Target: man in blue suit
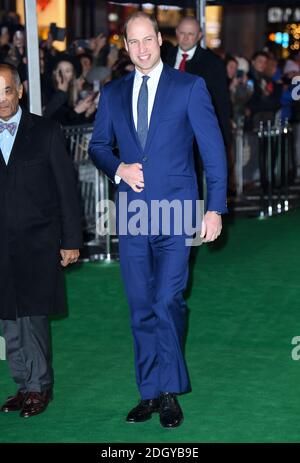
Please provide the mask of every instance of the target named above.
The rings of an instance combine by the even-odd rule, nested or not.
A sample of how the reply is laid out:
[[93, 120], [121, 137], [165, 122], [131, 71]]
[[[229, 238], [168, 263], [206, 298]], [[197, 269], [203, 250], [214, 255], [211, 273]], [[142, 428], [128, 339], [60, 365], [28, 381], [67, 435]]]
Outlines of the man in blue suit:
[[[225, 152], [222, 137], [208, 91], [203, 80], [199, 77], [178, 71], [162, 63], [160, 56], [161, 37], [156, 21], [142, 12], [136, 12], [125, 23], [125, 46], [135, 67], [134, 72], [105, 86], [102, 92], [89, 152], [94, 164], [118, 184], [119, 221], [127, 218], [128, 228], [133, 217], [130, 205], [126, 210], [120, 197], [126, 193], [129, 205], [139, 198], [147, 206], [139, 217], [143, 220], [153, 204], [162, 201], [183, 206], [187, 201], [192, 205], [189, 224], [179, 234], [176, 228], [182, 217], [170, 214], [170, 228], [166, 234], [160, 220], [148, 213], [146, 218], [148, 230], [122, 230], [119, 222], [119, 248], [121, 269], [131, 313], [131, 325], [134, 341], [136, 378], [141, 398], [138, 404], [127, 415], [127, 422], [140, 422], [151, 418], [153, 412], [159, 412], [161, 425], [167, 428], [179, 426], [184, 418], [176, 395], [190, 391], [188, 374], [182, 350], [186, 316], [186, 306], [183, 295], [187, 282], [190, 247], [186, 245], [194, 223], [198, 195], [193, 156], [193, 141], [195, 137], [199, 146], [206, 174], [207, 186], [207, 208], [201, 224], [201, 236], [204, 242], [214, 241], [220, 234], [222, 226], [221, 214], [227, 212], [226, 201], [227, 170]], [[115, 139], [119, 148], [120, 159], [113, 155]]]

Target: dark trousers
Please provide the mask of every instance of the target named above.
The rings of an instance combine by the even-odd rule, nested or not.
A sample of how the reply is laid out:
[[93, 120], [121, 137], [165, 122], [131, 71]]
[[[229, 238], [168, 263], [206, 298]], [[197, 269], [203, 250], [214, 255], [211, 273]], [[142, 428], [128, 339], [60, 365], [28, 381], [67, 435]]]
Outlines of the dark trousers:
[[11, 320], [0, 320], [1, 330], [6, 343], [6, 354], [12, 378], [17, 384], [20, 391], [25, 392], [42, 392], [53, 387], [53, 372], [51, 364], [51, 347], [49, 325], [49, 321], [47, 316], [28, 316]]
[[190, 247], [185, 246], [185, 236], [133, 236], [120, 236], [119, 245], [121, 269], [131, 313], [131, 325], [134, 342], [136, 380], [142, 399], [149, 399], [157, 397], [162, 392], [182, 393], [190, 390], [189, 378], [183, 353], [183, 344], [186, 322], [186, 306], [183, 296], [188, 277], [188, 264]]

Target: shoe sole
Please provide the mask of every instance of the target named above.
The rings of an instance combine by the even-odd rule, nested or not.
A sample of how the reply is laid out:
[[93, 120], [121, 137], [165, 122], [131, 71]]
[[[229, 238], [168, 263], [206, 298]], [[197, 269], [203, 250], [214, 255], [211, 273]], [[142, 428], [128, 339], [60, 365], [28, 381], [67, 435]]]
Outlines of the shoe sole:
[[163, 428], [167, 429], [171, 429], [179, 427], [182, 423], [183, 423], [184, 419], [183, 417], [178, 423], [179, 424], [173, 425], [169, 425], [165, 426], [161, 424], [163, 423], [160, 423]]
[[23, 414], [25, 415], [20, 414], [20, 417], [23, 418], [27, 419], [32, 417], [35, 416], [36, 416], [44, 412], [45, 410], [46, 412], [47, 407], [44, 408], [44, 409], [35, 413], [29, 414], [30, 415]]
[[49, 397], [49, 400], [47, 406], [42, 410], [36, 413], [35, 413], [28, 415], [22, 415], [22, 413], [20, 413], [20, 417], [23, 418], [27, 419], [31, 417], [36, 416], [44, 412], [48, 407], [49, 403], [53, 400], [53, 396], [52, 395], [50, 399]]
[[154, 410], [151, 414], [151, 416], [145, 419], [136, 421], [134, 420], [127, 420], [126, 418], [126, 423], [131, 423], [129, 424], [136, 423], [140, 423], [150, 420], [152, 418], [152, 414], [154, 413], [158, 413], [160, 411], [158, 410]]

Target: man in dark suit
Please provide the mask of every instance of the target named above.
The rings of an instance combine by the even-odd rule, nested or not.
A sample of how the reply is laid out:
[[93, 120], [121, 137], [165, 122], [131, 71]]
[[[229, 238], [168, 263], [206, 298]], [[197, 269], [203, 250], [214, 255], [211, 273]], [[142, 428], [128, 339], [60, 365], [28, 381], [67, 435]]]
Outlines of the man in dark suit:
[[210, 93], [214, 107], [226, 146], [230, 138], [230, 97], [227, 82], [226, 70], [224, 64], [220, 58], [210, 50], [202, 48], [199, 43], [202, 37], [202, 33], [198, 21], [193, 17], [189, 16], [181, 19], [176, 29], [176, 34], [178, 46], [169, 50], [164, 59], [165, 62], [176, 69], [194, 74], [203, 78]]
[[18, 73], [13, 66], [1, 63], [0, 68], [0, 268], [0, 291], [1, 295], [0, 314], [0, 326], [6, 342], [6, 352], [11, 374], [18, 387], [17, 393], [6, 401], [0, 409], [4, 412], [20, 411], [20, 417], [29, 417], [44, 411], [52, 397], [53, 381], [48, 316], [63, 313], [66, 309], [62, 271], [61, 266], [66, 266], [77, 261], [82, 242], [81, 237], [80, 212], [75, 177], [71, 160], [66, 151], [63, 136], [57, 124], [44, 118], [29, 113], [18, 105], [23, 91]]
[[[198, 194], [193, 156], [193, 141], [195, 136], [199, 145], [206, 173], [208, 189], [207, 209], [202, 224], [202, 238], [206, 241], [214, 241], [221, 232], [221, 214], [226, 212], [226, 160], [223, 140], [211, 101], [203, 79], [186, 73], [181, 73], [162, 63], [160, 56], [161, 37], [156, 21], [142, 12], [137, 12], [125, 23], [125, 46], [135, 67], [135, 71], [120, 79], [112, 81], [103, 88], [89, 151], [97, 167], [101, 169], [114, 181], [121, 180], [118, 187], [118, 221], [120, 265], [131, 312], [131, 324], [134, 342], [136, 378], [140, 394], [140, 402], [128, 413], [127, 422], [134, 423], [148, 420], [154, 412], [160, 412], [160, 422], [163, 427], [172, 428], [181, 425], [183, 414], [176, 395], [191, 390], [182, 348], [186, 317], [186, 306], [183, 295], [187, 282], [190, 247], [187, 241], [192, 235], [191, 223], [196, 214]], [[161, 219], [151, 208], [159, 203], [162, 208], [174, 205], [174, 200], [180, 210]], [[141, 212], [137, 222], [144, 225], [134, 227], [136, 205]], [[115, 137], [120, 151], [120, 159], [113, 155]], [[186, 217], [184, 208], [187, 203], [191, 206]], [[182, 217], [187, 218], [182, 229]], [[123, 197], [127, 197], [127, 206], [123, 202]]]

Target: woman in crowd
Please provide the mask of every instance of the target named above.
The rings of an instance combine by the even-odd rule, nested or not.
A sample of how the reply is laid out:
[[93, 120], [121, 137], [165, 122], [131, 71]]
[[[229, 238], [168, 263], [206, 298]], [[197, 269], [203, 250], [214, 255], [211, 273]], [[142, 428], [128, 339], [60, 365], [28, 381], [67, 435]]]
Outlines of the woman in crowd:
[[79, 99], [79, 84], [77, 80], [81, 73], [81, 67], [79, 61], [70, 56], [64, 55], [60, 55], [58, 60], [57, 60], [52, 74], [53, 80], [54, 91], [44, 109], [44, 114], [46, 117], [50, 117], [58, 121], [63, 125], [74, 125], [92, 122], [96, 108], [94, 102], [95, 95], [89, 93], [85, 98]]

